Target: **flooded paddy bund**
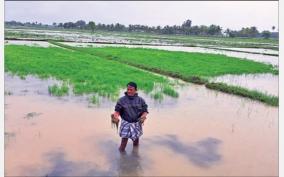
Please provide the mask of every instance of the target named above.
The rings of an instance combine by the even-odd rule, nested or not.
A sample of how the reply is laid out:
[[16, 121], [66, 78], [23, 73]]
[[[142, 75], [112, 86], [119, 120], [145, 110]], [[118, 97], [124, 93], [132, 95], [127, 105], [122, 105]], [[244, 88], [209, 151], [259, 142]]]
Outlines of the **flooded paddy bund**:
[[51, 96], [47, 93], [48, 85], [55, 84], [56, 80], [48, 80], [42, 81], [33, 77], [28, 77], [24, 80], [5, 74], [5, 91], [12, 93], [5, 95], [5, 175], [10, 176], [110, 176], [153, 176], [157, 175], [205, 176], [278, 176], [278, 108], [265, 105], [265, 104], [207, 89], [203, 86], [191, 84], [186, 84], [178, 88], [179, 98], [173, 98], [167, 97], [161, 102], [152, 99], [149, 95], [139, 92], [145, 99], [149, 106], [149, 115], [143, 127], [144, 131], [139, 148], [133, 149], [131, 141], [129, 141], [125, 154], [119, 153], [118, 148], [120, 139], [115, 129], [111, 129], [110, 115], [113, 111], [115, 103], [110, 101], [98, 106], [90, 106], [84, 98], [78, 99], [70, 95], [67, 100]]

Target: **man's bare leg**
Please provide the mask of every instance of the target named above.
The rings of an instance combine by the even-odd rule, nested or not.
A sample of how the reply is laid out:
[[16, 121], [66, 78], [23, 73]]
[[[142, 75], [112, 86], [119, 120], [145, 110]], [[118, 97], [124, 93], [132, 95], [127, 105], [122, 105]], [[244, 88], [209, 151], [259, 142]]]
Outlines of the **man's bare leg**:
[[121, 140], [121, 144], [119, 148], [119, 151], [123, 152], [123, 150], [124, 152], [127, 144], [128, 138], [122, 138]]
[[138, 146], [139, 144], [139, 138], [137, 138], [137, 139], [133, 141], [133, 146]]

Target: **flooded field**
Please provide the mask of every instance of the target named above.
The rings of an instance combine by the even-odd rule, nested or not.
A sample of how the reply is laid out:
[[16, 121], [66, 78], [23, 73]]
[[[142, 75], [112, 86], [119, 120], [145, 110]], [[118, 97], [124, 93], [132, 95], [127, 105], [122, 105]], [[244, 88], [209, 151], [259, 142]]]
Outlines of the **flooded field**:
[[[135, 41], [136, 43], [143, 42], [147, 42], [147, 41], [134, 38], [126, 36], [110, 35], [106, 35], [95, 33], [96, 34], [78, 32], [74, 31], [62, 31], [50, 30], [46, 30], [18, 29], [6, 29], [7, 32], [12, 32], [19, 35], [28, 36], [39, 39], [56, 39], [69, 41], [80, 42], [101, 42], [122, 43], [130, 43]], [[156, 40], [150, 41], [154, 43], [159, 41]]]
[[271, 56], [259, 54], [254, 54], [238, 52], [227, 51], [215, 49], [211, 49], [199, 47], [192, 47], [172, 46], [160, 46], [140, 45], [129, 45], [109, 44], [97, 44], [83, 43], [63, 42], [63, 44], [74, 46], [85, 47], [92, 47], [90, 46], [97, 47], [102, 47], [111, 46], [116, 47], [142, 48], [140, 47], [147, 48], [158, 49], [172, 51], [196, 52], [205, 53], [221, 54], [229, 56], [234, 57], [256, 61], [274, 65], [274, 66], [278, 67], [279, 63], [278, 58], [278, 56]]
[[5, 43], [5, 45], [24, 45], [38, 47], [56, 47], [56, 46], [47, 42], [43, 41], [36, 41], [20, 40], [6, 40]]
[[268, 54], [277, 54], [280, 52], [276, 50], [267, 49], [255, 48], [221, 48], [224, 49], [234, 50], [238, 51], [251, 52], [263, 53]]
[[230, 85], [239, 86], [253, 90], [256, 90], [266, 94], [277, 96], [278, 96], [278, 91], [279, 79], [278, 75], [268, 74], [247, 74], [245, 75], [226, 75], [213, 78], [209, 81], [216, 82], [222, 82]]
[[109, 31], [96, 31], [92, 33], [90, 31], [86, 30], [83, 31], [55, 29], [21, 29], [5, 28], [5, 36], [10, 38], [33, 39], [52, 39], [69, 41], [76, 42], [103, 42], [112, 43], [135, 44], [160, 45], [181, 46], [189, 46], [187, 45], [214, 47], [218, 46], [221, 47], [249, 47], [249, 46], [261, 48], [273, 48], [277, 50], [278, 44], [274, 41], [258, 41], [242, 39], [219, 38], [203, 37], [186, 36], [164, 35], [151, 34], [135, 33], [119, 32]]
[[[158, 49], [172, 51], [196, 52], [204, 53], [223, 54], [229, 56], [235, 57], [252, 60], [265, 63], [274, 65], [274, 66], [278, 67], [279, 63], [278, 56], [271, 56], [259, 54], [242, 53], [240, 52], [225, 51], [216, 49], [211, 49], [199, 47], [193, 47], [171, 46], [162, 46], [140, 45], [133, 45], [111, 44], [96, 44], [88, 43], [68, 42], [63, 42], [63, 44], [74, 46], [83, 47], [102, 47], [111, 46], [116, 47], [114, 46], [120, 47], [147, 48]], [[35, 46], [47, 47], [52, 46], [56, 46], [47, 42], [41, 41], [16, 40], [6, 40], [6, 44], [24, 45]], [[257, 49], [260, 51], [266, 50], [268, 49]], [[252, 50], [250, 49], [242, 49], [245, 50]]]
[[[278, 75], [266, 74], [247, 74], [245, 75], [226, 75], [217, 77], [210, 79], [210, 81], [217, 82], [223, 82], [232, 85], [240, 86], [245, 88], [250, 89], [256, 90], [261, 92], [267, 94], [278, 96]], [[238, 53], [237, 57], [240, 57], [242, 55], [248, 55], [253, 56], [253, 59], [257, 61], [264, 59], [262, 62], [268, 61], [266, 62], [278, 66], [278, 57], [274, 56], [268, 56], [257, 54], [248, 54], [237, 52], [231, 52], [212, 49], [208, 49], [199, 47], [189, 47], [167, 46], [152, 46], [130, 45], [108, 44], [99, 44], [81, 43], [65, 42], [63, 43], [71, 46], [88, 47], [97, 47], [116, 46], [120, 47], [122, 46], [131, 48], [131, 47], [135, 48], [140, 47], [158, 49], [172, 51], [200, 52], [203, 53], [223, 53], [226, 55], [233, 56], [234, 53]], [[57, 46], [47, 42], [39, 41], [25, 41], [11, 40], [7, 40], [6, 45], [12, 44], [21, 45], [37, 46], [42, 47]], [[31, 83], [36, 83], [32, 78]], [[6, 77], [9, 79], [9, 76]]]
[[[161, 102], [154, 101], [147, 95], [141, 93], [148, 104], [150, 113], [144, 127], [144, 134], [141, 139], [140, 147], [133, 149], [130, 140], [125, 153], [119, 153], [118, 148], [120, 139], [115, 129], [111, 129], [110, 115], [113, 111], [115, 103], [110, 101], [102, 106], [88, 107], [83, 99], [79, 101], [64, 100], [49, 96], [45, 90], [49, 84], [54, 84], [55, 80], [40, 81], [27, 77], [25, 81], [5, 74], [5, 91], [13, 93], [5, 95], [5, 175], [10, 176], [123, 176], [234, 176], [278, 176], [278, 108], [267, 106], [261, 103], [207, 89], [203, 86], [187, 84], [178, 89], [179, 98], [168, 98]], [[36, 90], [42, 90], [43, 94], [37, 94]], [[28, 90], [25, 94], [21, 94], [21, 90]]]

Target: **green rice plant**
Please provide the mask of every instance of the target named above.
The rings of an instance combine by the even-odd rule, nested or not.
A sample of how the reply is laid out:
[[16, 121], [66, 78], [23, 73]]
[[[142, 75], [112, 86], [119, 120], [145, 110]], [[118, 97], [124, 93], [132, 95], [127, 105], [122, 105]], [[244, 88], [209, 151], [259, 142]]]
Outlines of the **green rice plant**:
[[226, 74], [260, 73], [265, 73], [263, 72], [271, 73], [275, 70], [273, 66], [249, 60], [245, 60], [243, 59], [216, 54], [198, 53], [181, 52], [160, 50], [154, 49], [137, 48], [115, 47], [106, 47], [104, 48], [81, 48], [78, 50], [82, 51], [97, 55], [114, 58], [115, 56], [116, 61], [127, 62], [133, 64], [139, 64], [139, 65], [153, 68], [164, 71], [168, 71], [174, 74], [179, 74], [185, 77], [192, 76], [199, 76], [208, 77], [221, 75]]
[[[47, 47], [49, 48], [15, 45], [7, 45], [5, 48], [5, 72], [10, 72], [17, 75], [21, 75], [25, 76], [29, 74], [44, 78], [47, 77], [53, 77], [58, 80], [69, 83], [72, 87], [73, 92], [77, 95], [87, 94], [91, 94], [95, 93], [99, 96], [107, 97], [111, 100], [114, 100], [118, 98], [120, 90], [125, 88], [127, 83], [130, 81], [134, 81], [138, 84], [138, 89], [149, 93], [154, 89], [155, 82], [164, 85], [169, 85], [169, 80], [161, 76], [156, 75], [115, 61], [105, 59], [101, 57], [88, 54], [79, 51], [67, 50], [63, 48], [55, 47]], [[65, 87], [54, 86], [49, 88], [50, 92], [55, 95], [60, 95], [67, 92]]]
[[162, 92], [166, 95], [173, 97], [178, 97], [179, 95], [177, 92], [170, 87], [168, 86], [164, 86], [162, 90]]
[[[100, 56], [109, 60], [113, 60], [143, 69], [169, 76], [179, 78], [186, 81], [201, 84], [206, 84], [206, 87], [213, 89], [219, 90], [219, 87], [210, 87], [210, 85], [207, 78], [212, 76], [228, 74], [259, 73], [269, 72], [268, 73], [278, 74], [278, 70], [272, 66], [257, 62], [230, 57], [222, 55], [193, 53], [174, 52], [174, 56], [171, 52], [149, 49], [140, 49], [142, 48], [134, 49], [113, 47], [99, 48], [82, 48], [72, 47], [72, 50], [88, 53], [95, 56]], [[236, 91], [228, 91], [229, 93], [265, 102], [269, 101], [272, 105], [276, 105], [274, 98], [270, 99], [264, 98], [266, 95], [259, 96], [258, 94], [249, 92], [248, 90], [236, 89], [232, 89]], [[154, 99], [159, 99], [163, 97], [163, 94], [172, 96], [173, 97], [178, 96], [170, 89], [163, 89], [157, 87], [155, 92], [151, 94]], [[176, 56], [176, 59], [172, 59], [172, 57]], [[227, 89], [222, 89], [220, 91], [224, 91]], [[156, 59], [152, 57], [156, 55]], [[199, 57], [199, 60], [194, 59]]]
[[151, 97], [155, 99], [156, 100], [161, 101], [164, 97], [162, 93], [161, 92], [157, 92], [152, 94], [151, 93]]
[[67, 95], [69, 90], [68, 85], [64, 83], [62, 86], [56, 85], [56, 84], [52, 86], [50, 86], [49, 85], [48, 90], [51, 95], [62, 97], [61, 96]]
[[93, 48], [86, 48], [72, 47], [72, 49], [91, 54], [97, 56], [103, 57], [107, 59], [113, 60], [143, 69], [177, 78], [183, 79], [183, 80], [199, 84], [204, 84], [208, 82], [206, 78], [228, 74], [242, 74], [265, 73], [270, 73], [277, 74], [279, 70], [270, 65], [262, 63], [223, 55], [216, 54], [196, 53], [169, 51], [153, 49], [137, 48], [115, 47]]
[[91, 103], [98, 105], [99, 105], [100, 101], [100, 99], [98, 95], [93, 95], [91, 98]]

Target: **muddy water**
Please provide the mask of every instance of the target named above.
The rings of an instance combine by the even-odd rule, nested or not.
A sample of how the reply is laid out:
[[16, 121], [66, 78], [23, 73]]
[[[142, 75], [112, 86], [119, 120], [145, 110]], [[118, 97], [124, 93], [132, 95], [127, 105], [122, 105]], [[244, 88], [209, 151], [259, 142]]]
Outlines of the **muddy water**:
[[[62, 86], [63, 82], [54, 78], [48, 78], [43, 80], [36, 76], [30, 75], [25, 76], [27, 77], [21, 78], [17, 75], [13, 75], [10, 73], [5, 73], [5, 95], [26, 96], [40, 95], [42, 100], [47, 100], [51, 99], [56, 100], [62, 103], [69, 102], [78, 103], [85, 104], [83, 105], [90, 107], [94, 107], [98, 105], [91, 104], [90, 99], [94, 94], [90, 94], [76, 95], [73, 93], [73, 89], [72, 85], [69, 85], [69, 90], [68, 94], [61, 97], [51, 96], [51, 95], [48, 90], [49, 87], [55, 85]], [[105, 98], [99, 97], [100, 101], [100, 106], [109, 106], [110, 100]]]
[[237, 50], [247, 52], [255, 52], [269, 54], [279, 54], [279, 51], [275, 50], [268, 49], [252, 48], [229, 48], [225, 47], [227, 48], [220, 48], [223, 49]]
[[110, 35], [112, 36], [98, 34], [94, 34], [78, 32], [68, 31], [63, 31], [43, 30], [32, 30], [12, 29], [6, 29], [7, 31], [11, 31], [16, 33], [27, 34], [43, 35], [52, 39], [63, 39], [68, 41], [85, 42], [102, 42], [125, 43], [129, 43], [129, 39], [130, 40], [133, 38], [129, 38], [117, 36]]
[[188, 84], [178, 90], [180, 95], [178, 99], [167, 99], [161, 103], [157, 102], [142, 94], [148, 103], [150, 113], [144, 127], [144, 134], [139, 148], [133, 149], [130, 141], [124, 154], [120, 154], [117, 149], [120, 140], [115, 129], [111, 128], [109, 115], [113, 112], [114, 103], [110, 102], [107, 106], [91, 108], [80, 102], [61, 101], [45, 95], [38, 95], [34, 94], [20, 95], [15, 94], [5, 96], [5, 175], [10, 176], [37, 176], [41, 175], [58, 176], [121, 176], [125, 175], [136, 176], [174, 175], [195, 176], [276, 176], [278, 171], [278, 108], [268, 106], [254, 101], [209, 90], [202, 86]]
[[252, 74], [236, 75], [232, 75], [228, 74], [210, 79], [210, 81], [215, 82], [222, 82], [230, 85], [239, 86], [250, 89], [251, 90], [256, 90], [266, 94], [278, 96], [278, 91], [279, 91], [278, 87], [279, 79], [278, 75], [268, 74]]
[[6, 40], [5, 43], [7, 45], [13, 44], [14, 45], [26, 45], [36, 47], [55, 47], [57, 46], [44, 41], [34, 41], [18, 40]]
[[[210, 53], [217, 54], [221, 54], [229, 56], [234, 57], [251, 60], [268, 64], [271, 64], [275, 66], [278, 66], [278, 57], [276, 56], [271, 56], [259, 54], [254, 54], [239, 52], [226, 51], [222, 50], [215, 49], [211, 49], [199, 47], [192, 47], [172, 46], [159, 46], [139, 45], [130, 45], [110, 44], [93, 44], [65, 42], [63, 43], [65, 44], [75, 46], [85, 47], [89, 47], [93, 46], [94, 47], [103, 47], [107, 46], [122, 47], [126, 47], [141, 48], [139, 47], [147, 48], [158, 49], [170, 51], [178, 51], [191, 52]], [[250, 51], [249, 47], [247, 50]]]

